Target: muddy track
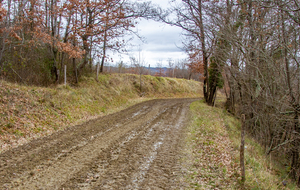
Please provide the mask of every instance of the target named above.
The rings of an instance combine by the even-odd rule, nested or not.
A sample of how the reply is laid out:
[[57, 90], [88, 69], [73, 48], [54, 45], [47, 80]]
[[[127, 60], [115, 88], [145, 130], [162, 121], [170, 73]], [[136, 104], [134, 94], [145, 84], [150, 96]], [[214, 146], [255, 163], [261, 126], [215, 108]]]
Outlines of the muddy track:
[[90, 121], [82, 125], [76, 126], [41, 139], [35, 140], [27, 144], [0, 154], [0, 188], [3, 189], [180, 189], [182, 184], [179, 183], [178, 178], [180, 174], [180, 166], [178, 161], [179, 155], [179, 149], [182, 143], [183, 136], [183, 131], [187, 121], [188, 105], [196, 99], [170, 99], [168, 100], [154, 100], [141, 103], [117, 113], [113, 114]]

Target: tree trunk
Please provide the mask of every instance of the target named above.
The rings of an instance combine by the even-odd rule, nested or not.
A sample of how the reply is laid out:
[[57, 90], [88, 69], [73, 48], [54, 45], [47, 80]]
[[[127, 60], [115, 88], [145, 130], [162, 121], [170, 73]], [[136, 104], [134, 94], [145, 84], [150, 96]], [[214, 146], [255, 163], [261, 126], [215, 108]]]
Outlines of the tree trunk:
[[142, 93], [142, 78], [141, 80], [142, 73], [140, 71], [140, 93]]
[[58, 52], [56, 48], [55, 47], [56, 29], [57, 25], [57, 21], [56, 12], [54, 6], [56, 6], [57, 2], [56, 0], [51, 0], [51, 14], [52, 12], [51, 19], [51, 27], [52, 45], [53, 63], [52, 67], [52, 71], [55, 77], [55, 83], [58, 83], [59, 79], [59, 70], [57, 66], [57, 52]]
[[74, 57], [72, 61], [73, 62], [73, 66], [75, 79], [75, 82], [77, 85], [78, 81], [77, 68], [76, 64], [76, 60]]
[[103, 71], [104, 63], [106, 54], [106, 50], [107, 36], [107, 29], [105, 25], [104, 37], [103, 48], [102, 47], [103, 53], [103, 55], [101, 61], [100, 70], [101, 74]]
[[215, 80], [213, 83], [215, 84], [211, 85], [209, 91], [210, 89], [209, 93], [208, 102], [207, 100], [208, 105], [213, 106], [214, 105], [214, 101], [216, 94], [216, 90], [217, 88]]
[[87, 43], [88, 43], [88, 37], [87, 35], [83, 35], [82, 38], [83, 44], [83, 48], [85, 51], [85, 52], [82, 64], [77, 68], [77, 74], [79, 78], [81, 74], [81, 72], [85, 67], [88, 62], [88, 58], [89, 52], [90, 51], [89, 47]]
[[288, 58], [287, 41], [287, 36], [286, 36], [284, 12], [282, 10], [281, 13], [281, 19], [282, 31], [283, 45], [284, 63], [285, 61], [286, 77], [287, 85], [289, 93], [290, 99], [289, 101], [294, 110], [295, 114], [294, 119], [294, 128], [292, 131], [292, 139], [295, 139], [292, 144], [293, 145], [292, 150], [292, 155], [291, 170], [290, 174], [292, 178], [296, 181], [297, 181], [297, 185], [300, 186], [300, 179], [299, 181], [300, 176], [299, 169], [300, 171], [299, 160], [299, 150], [300, 142], [297, 136], [295, 135], [300, 134], [300, 133], [298, 113], [299, 111], [299, 102], [295, 102], [297, 101], [294, 95], [291, 82], [290, 67]]
[[202, 8], [202, 0], [198, 0], [199, 19], [200, 35], [200, 39], [201, 43], [202, 53], [204, 69], [204, 75], [203, 90], [204, 98], [207, 103], [209, 103], [208, 100], [209, 96], [208, 91], [209, 93], [208, 76], [208, 60], [206, 48], [205, 43], [205, 37], [203, 21]]
[[241, 117], [242, 122], [241, 129], [241, 137], [240, 154], [240, 166], [241, 170], [242, 184], [242, 185], [244, 189], [245, 175], [245, 168], [244, 157], [245, 141], [245, 116], [243, 113]]
[[[67, 22], [66, 29], [63, 42], [66, 43], [67, 43], [69, 31], [71, 19], [71, 16], [73, 11], [72, 10], [68, 18]], [[60, 66], [61, 68], [63, 67], [63, 63], [65, 55], [64, 51], [63, 53], [62, 51], [61, 56]]]
[[99, 74], [99, 62], [97, 62], [96, 69], [96, 81], [99, 82], [98, 78]]

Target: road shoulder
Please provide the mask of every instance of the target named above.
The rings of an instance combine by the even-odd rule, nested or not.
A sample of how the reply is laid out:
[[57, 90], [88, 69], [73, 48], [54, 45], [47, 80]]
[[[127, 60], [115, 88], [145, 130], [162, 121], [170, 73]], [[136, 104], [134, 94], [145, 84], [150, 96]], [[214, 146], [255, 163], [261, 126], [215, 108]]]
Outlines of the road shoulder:
[[233, 158], [233, 154], [234, 150], [230, 139], [227, 133], [223, 118], [215, 108], [210, 107], [200, 101], [195, 101], [190, 106], [190, 122], [186, 131], [185, 148], [183, 148], [183, 158], [181, 159], [181, 163], [184, 173], [184, 179], [181, 179], [186, 183], [188, 187], [187, 189], [238, 189], [238, 163]]

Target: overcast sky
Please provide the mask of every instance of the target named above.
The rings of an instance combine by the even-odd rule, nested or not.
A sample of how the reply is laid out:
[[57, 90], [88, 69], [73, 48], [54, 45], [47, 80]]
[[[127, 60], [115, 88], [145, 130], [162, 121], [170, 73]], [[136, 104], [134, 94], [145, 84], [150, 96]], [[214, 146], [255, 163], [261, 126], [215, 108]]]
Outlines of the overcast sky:
[[[144, 43], [136, 38], [132, 40], [131, 44], [137, 47], [128, 48], [128, 55], [123, 55], [117, 54], [113, 55], [114, 62], [118, 62], [121, 60], [126, 63], [129, 63], [129, 56], [134, 56], [134, 57], [138, 58], [139, 56], [138, 46], [140, 45], [141, 52], [140, 54], [145, 62], [145, 66], [148, 66], [150, 64], [151, 67], [156, 67], [158, 62], [162, 62], [163, 66], [167, 66], [167, 63], [170, 58], [175, 61], [180, 59], [184, 59], [188, 56], [178, 47], [182, 47], [181, 29], [177, 27], [173, 27], [163, 23], [142, 19], [136, 27], [139, 32], [140, 36], [144, 37], [146, 42]], [[153, 3], [159, 5], [163, 8], [168, 8], [169, 4], [169, 0], [152, 0]]]

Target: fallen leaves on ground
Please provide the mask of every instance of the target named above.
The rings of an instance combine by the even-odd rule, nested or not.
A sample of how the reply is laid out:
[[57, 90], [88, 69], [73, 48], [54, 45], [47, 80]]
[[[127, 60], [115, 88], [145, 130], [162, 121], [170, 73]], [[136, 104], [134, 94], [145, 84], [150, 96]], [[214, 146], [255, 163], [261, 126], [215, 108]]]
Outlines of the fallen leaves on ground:
[[190, 153], [190, 157], [186, 159], [188, 170], [186, 178], [189, 181], [190, 189], [236, 189], [238, 186], [239, 168], [238, 163], [234, 162], [233, 155], [233, 149], [232, 144], [227, 134], [223, 119], [219, 115], [218, 113], [213, 111], [213, 108], [205, 105], [206, 104], [198, 102], [191, 104], [192, 116], [193, 120], [188, 130], [187, 145], [187, 149]]

